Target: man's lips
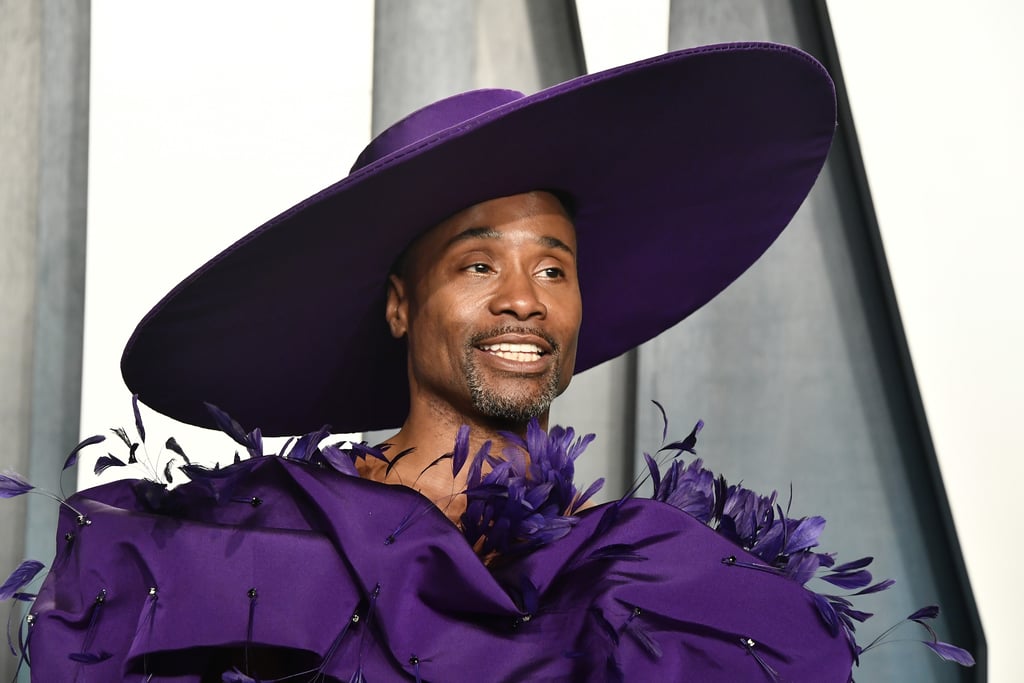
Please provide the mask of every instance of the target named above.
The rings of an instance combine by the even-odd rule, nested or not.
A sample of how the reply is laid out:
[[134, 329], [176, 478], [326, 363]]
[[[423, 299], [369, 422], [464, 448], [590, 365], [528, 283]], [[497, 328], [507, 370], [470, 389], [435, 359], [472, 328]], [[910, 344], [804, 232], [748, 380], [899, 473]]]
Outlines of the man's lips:
[[554, 342], [541, 335], [532, 332], [503, 330], [477, 339], [473, 346], [478, 350], [496, 358], [523, 364], [535, 363], [554, 352], [556, 346]]

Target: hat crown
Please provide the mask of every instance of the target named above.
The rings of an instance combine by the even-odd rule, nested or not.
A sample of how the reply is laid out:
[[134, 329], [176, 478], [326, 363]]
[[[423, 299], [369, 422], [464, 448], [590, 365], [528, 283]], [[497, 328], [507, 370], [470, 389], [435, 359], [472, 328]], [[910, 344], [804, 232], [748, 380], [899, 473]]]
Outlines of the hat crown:
[[480, 89], [454, 95], [428, 105], [406, 116], [383, 131], [366, 146], [350, 169], [350, 174], [401, 149], [468, 121], [486, 112], [523, 97], [523, 93], [514, 90], [500, 89]]

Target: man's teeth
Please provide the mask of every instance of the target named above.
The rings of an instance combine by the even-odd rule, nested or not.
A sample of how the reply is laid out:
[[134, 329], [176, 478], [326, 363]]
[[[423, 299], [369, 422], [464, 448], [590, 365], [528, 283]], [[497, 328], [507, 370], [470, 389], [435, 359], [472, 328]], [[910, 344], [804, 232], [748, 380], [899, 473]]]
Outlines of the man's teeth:
[[542, 354], [542, 350], [537, 346], [533, 344], [505, 343], [493, 344], [482, 345], [481, 349], [502, 358], [522, 362], [527, 362], [535, 360]]

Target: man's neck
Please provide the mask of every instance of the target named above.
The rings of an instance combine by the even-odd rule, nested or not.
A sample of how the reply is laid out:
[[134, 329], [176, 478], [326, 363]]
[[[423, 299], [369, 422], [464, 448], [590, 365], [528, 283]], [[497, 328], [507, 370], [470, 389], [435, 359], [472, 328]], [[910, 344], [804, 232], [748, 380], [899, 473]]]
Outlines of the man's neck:
[[[461, 414], [453, 410], [440, 415], [434, 410], [413, 410], [400, 431], [386, 441], [387, 447], [385, 454], [389, 460], [399, 459], [392, 466], [371, 459], [358, 464], [362, 477], [381, 482], [404, 485], [419, 491], [436, 505], [456, 524], [465, 508], [465, 497], [460, 494], [465, 490], [468, 464], [487, 441], [491, 442], [490, 453], [499, 458], [507, 443], [502, 431], [525, 436], [527, 423], [519, 424], [478, 416]], [[458, 431], [463, 424], [469, 427], [469, 459], [458, 473], [453, 473], [451, 459], [437, 460], [442, 456], [453, 452]], [[547, 412], [537, 417], [542, 427], [547, 427]]]

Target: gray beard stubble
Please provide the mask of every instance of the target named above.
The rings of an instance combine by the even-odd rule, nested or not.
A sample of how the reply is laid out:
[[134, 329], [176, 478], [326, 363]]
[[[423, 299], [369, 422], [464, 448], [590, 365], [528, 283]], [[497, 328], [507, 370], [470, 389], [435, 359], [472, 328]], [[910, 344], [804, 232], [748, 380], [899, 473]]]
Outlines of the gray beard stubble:
[[483, 415], [516, 424], [526, 424], [529, 420], [546, 412], [559, 393], [560, 362], [557, 360], [547, 378], [546, 384], [542, 387], [540, 392], [534, 395], [510, 394], [500, 394], [484, 382], [478, 367], [473, 360], [474, 347], [470, 345], [463, 361], [463, 372], [467, 382], [473, 407]]

